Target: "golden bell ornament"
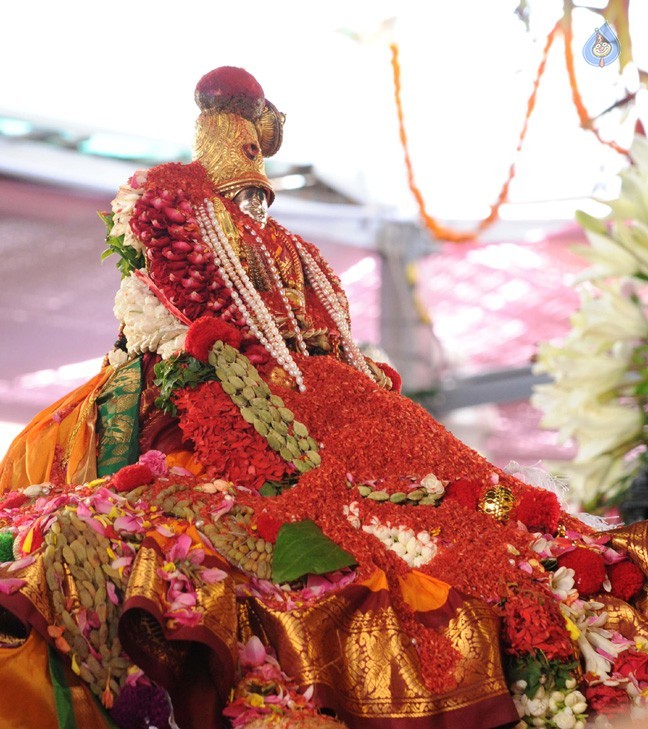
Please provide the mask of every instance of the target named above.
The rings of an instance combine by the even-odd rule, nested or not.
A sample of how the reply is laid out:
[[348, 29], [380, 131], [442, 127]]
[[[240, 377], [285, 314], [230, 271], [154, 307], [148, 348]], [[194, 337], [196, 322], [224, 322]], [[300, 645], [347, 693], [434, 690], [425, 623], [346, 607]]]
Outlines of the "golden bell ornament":
[[478, 505], [478, 510], [492, 517], [501, 522], [506, 522], [515, 503], [515, 499], [512, 492], [508, 487], [502, 485], [498, 485], [487, 490], [482, 496]]

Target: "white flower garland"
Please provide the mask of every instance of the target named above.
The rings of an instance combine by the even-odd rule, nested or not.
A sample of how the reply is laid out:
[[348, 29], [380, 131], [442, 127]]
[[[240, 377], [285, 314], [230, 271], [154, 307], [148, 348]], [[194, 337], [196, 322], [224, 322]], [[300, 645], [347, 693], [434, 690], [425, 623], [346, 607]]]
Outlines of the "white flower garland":
[[147, 352], [158, 353], [163, 359], [167, 359], [178, 350], [183, 348], [188, 327], [177, 320], [153, 294], [145, 283], [132, 274], [123, 279], [115, 298], [114, 313], [116, 317], [123, 325], [123, 332], [127, 341], [127, 350], [130, 357]]
[[131, 230], [130, 223], [134, 207], [144, 191], [144, 185], [147, 175], [147, 171], [137, 171], [128, 182], [120, 187], [116, 196], [111, 205], [113, 216], [113, 226], [110, 232], [111, 237], [119, 237], [124, 234], [124, 245], [130, 246], [138, 252], [143, 252], [144, 247]]
[[412, 568], [418, 568], [430, 562], [437, 555], [437, 545], [430, 533], [426, 531], [416, 533], [413, 529], [403, 526], [393, 526], [390, 522], [382, 523], [374, 516], [368, 524], [362, 524], [360, 519], [358, 502], [354, 502], [343, 507], [343, 512], [352, 526], [376, 537], [384, 544], [387, 549], [394, 552]]

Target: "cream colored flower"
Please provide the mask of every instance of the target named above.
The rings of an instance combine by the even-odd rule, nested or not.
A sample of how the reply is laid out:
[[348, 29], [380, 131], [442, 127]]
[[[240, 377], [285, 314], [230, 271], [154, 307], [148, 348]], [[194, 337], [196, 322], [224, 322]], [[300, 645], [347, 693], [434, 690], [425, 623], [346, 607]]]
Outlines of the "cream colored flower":
[[[575, 253], [593, 265], [578, 275], [575, 279], [575, 283], [602, 278], [621, 276], [629, 276], [640, 272], [641, 268], [637, 257], [631, 252], [626, 250], [614, 236], [607, 232], [602, 233], [585, 230], [590, 245], [579, 245], [572, 248]], [[583, 218], [579, 215], [579, 220], [583, 225]]]
[[558, 729], [574, 729], [577, 720], [572, 711], [569, 707], [565, 707], [556, 713], [552, 718], [555, 724]]
[[110, 236], [117, 237], [124, 235], [124, 244], [133, 247], [140, 253], [143, 249], [143, 245], [135, 236], [132, 231], [130, 225], [133, 210], [137, 202], [144, 192], [143, 185], [146, 179], [146, 171], [137, 171], [128, 182], [120, 187], [116, 196], [111, 205], [113, 216], [113, 226], [110, 232]]
[[638, 407], [628, 407], [614, 403], [610, 403], [602, 405], [591, 405], [575, 416], [574, 427], [574, 436], [578, 442], [578, 454], [575, 460], [580, 463], [609, 452], [624, 444], [633, 442], [641, 432], [643, 423], [643, 415]]
[[648, 139], [638, 134], [634, 139], [630, 151], [630, 155], [634, 164], [621, 173], [622, 188], [620, 198], [615, 201], [606, 203], [611, 207], [613, 216], [618, 219], [631, 219], [648, 222]]
[[553, 595], [559, 600], [564, 601], [568, 598], [570, 594], [574, 592], [574, 577], [575, 573], [573, 569], [564, 567], [560, 567], [554, 572], [550, 574], [550, 588]]
[[611, 284], [598, 286], [598, 295], [594, 296], [588, 291], [581, 291], [582, 302], [581, 307], [572, 317], [572, 327], [577, 336], [604, 343], [610, 347], [616, 342], [623, 340], [633, 341], [646, 339], [648, 335], [648, 322], [642, 306], [634, 297], [628, 296], [622, 281]]
[[115, 299], [114, 314], [123, 325], [124, 334], [127, 340], [127, 349], [130, 356], [147, 352], [156, 352], [164, 359], [168, 359], [172, 354], [183, 347], [188, 327], [177, 320], [151, 292], [146, 284], [133, 274], [123, 279]]
[[124, 364], [128, 361], [129, 357], [127, 353], [123, 349], [115, 348], [108, 353], [108, 359], [109, 363], [113, 368], [117, 368]]
[[620, 458], [614, 458], [609, 454], [600, 456], [581, 463], [556, 463], [550, 464], [552, 468], [560, 472], [567, 479], [569, 486], [569, 502], [576, 504], [582, 504], [586, 507], [594, 506], [599, 494], [604, 493], [614, 495], [612, 490], [623, 474], [624, 464]]

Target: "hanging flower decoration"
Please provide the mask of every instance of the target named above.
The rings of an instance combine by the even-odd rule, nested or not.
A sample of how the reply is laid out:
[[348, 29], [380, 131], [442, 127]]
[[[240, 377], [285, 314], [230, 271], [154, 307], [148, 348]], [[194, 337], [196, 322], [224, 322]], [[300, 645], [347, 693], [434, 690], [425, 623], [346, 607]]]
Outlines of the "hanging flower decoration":
[[648, 276], [648, 208], [644, 192], [648, 184], [648, 139], [636, 136], [630, 152], [633, 165], [621, 173], [622, 189], [620, 199], [607, 203], [612, 210], [607, 220], [601, 221], [583, 213], [577, 215], [588, 237], [589, 246], [578, 247], [577, 252], [593, 264], [577, 280], [582, 303], [571, 319], [571, 329], [562, 343], [541, 343], [534, 371], [549, 374], [554, 382], [536, 386], [531, 402], [543, 412], [542, 426], [557, 430], [562, 443], [573, 439], [578, 449], [574, 461], [561, 467], [570, 482], [570, 499], [585, 505], [588, 512], [621, 500], [635, 474], [648, 462], [646, 420], [648, 409], [648, 319], [643, 299], [643, 287]]

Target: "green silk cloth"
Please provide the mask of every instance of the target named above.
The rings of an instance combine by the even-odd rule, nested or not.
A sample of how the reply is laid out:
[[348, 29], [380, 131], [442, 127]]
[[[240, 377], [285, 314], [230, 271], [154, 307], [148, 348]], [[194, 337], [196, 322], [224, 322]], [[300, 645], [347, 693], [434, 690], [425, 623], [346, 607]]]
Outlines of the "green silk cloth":
[[139, 456], [139, 411], [142, 375], [141, 366], [141, 357], [134, 360], [119, 368], [108, 382], [97, 400], [97, 477], [109, 476], [125, 466], [136, 462]]

